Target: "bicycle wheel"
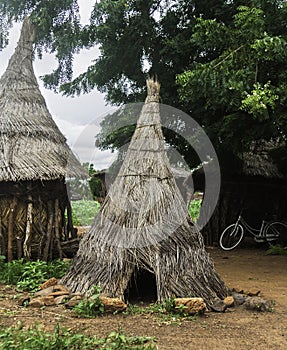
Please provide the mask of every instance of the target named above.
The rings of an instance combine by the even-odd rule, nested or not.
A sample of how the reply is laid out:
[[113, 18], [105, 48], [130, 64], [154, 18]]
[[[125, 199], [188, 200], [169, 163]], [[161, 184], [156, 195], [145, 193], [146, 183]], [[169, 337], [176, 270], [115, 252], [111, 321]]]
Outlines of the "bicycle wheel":
[[266, 239], [267, 241], [276, 240], [279, 244], [283, 246], [287, 245], [287, 225], [286, 223], [278, 222], [273, 222], [267, 227], [266, 232]]
[[219, 242], [220, 247], [224, 250], [231, 250], [238, 246], [240, 243], [243, 237], [243, 232], [244, 234], [243, 227], [239, 224], [233, 224], [229, 226], [222, 232], [222, 233], [220, 237]]

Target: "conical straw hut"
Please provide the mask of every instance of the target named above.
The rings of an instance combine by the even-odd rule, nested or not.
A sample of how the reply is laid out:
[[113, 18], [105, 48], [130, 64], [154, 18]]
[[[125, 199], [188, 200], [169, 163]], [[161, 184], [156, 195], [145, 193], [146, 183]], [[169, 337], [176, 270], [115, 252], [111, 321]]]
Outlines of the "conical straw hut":
[[80, 243], [79, 249], [67, 274], [61, 281], [65, 285], [73, 291], [85, 293], [94, 285], [98, 285], [106, 296], [124, 298], [129, 295], [129, 288], [137, 270], [147, 271], [154, 276], [156, 287], [156, 296], [159, 301], [173, 297], [182, 297], [193, 296], [202, 297], [208, 305], [212, 304], [214, 299], [226, 297], [227, 291], [226, 286], [216, 272], [213, 263], [205, 249], [202, 237], [190, 219], [188, 214], [186, 205], [175, 182], [164, 147], [164, 141], [161, 127], [159, 107], [159, 83], [148, 79], [147, 84], [148, 94], [125, 158], [120, 170], [108, 193], [99, 213], [96, 217], [94, 223], [89, 232], [85, 235]]
[[68, 210], [68, 223], [66, 223], [64, 212], [66, 208], [70, 208], [65, 181], [66, 176], [83, 176], [83, 169], [66, 143], [66, 139], [59, 130], [48, 111], [44, 98], [41, 94], [33, 68], [33, 46], [35, 29], [27, 17], [24, 21], [19, 41], [14, 53], [10, 59], [8, 66], [0, 81], [0, 235], [0, 255], [5, 255], [10, 260], [23, 257], [28, 259], [32, 257], [39, 258], [46, 260], [53, 257], [53, 251], [57, 251], [57, 255], [62, 257], [61, 242], [73, 233], [70, 210]]

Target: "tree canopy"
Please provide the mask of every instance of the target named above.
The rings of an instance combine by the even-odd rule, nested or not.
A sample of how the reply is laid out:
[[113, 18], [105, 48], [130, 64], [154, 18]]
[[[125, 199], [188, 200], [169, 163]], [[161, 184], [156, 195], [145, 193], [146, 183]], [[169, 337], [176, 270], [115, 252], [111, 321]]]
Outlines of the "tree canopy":
[[[38, 28], [35, 47], [39, 56], [44, 51], [55, 53], [60, 65], [52, 74], [44, 76], [46, 86], [68, 95], [87, 93], [96, 88], [105, 94], [107, 102], [117, 105], [144, 100], [146, 76], [157, 76], [161, 84], [161, 98], [163, 103], [176, 107], [186, 112], [204, 127], [219, 153], [237, 155], [248, 149], [251, 143], [257, 140], [273, 140], [284, 147], [277, 155], [282, 163], [286, 149], [287, 114], [286, 108], [287, 90], [287, 52], [286, 48], [287, 32], [286, 22], [287, 14], [287, 2], [282, 0], [179, 0], [175, 1], [161, 0], [107, 0], [95, 1], [89, 25], [80, 26], [77, 0], [25, 1], [0, 0], [0, 46], [5, 46], [7, 42], [7, 32], [12, 21], [22, 20], [25, 15], [29, 15]], [[108, 116], [103, 123], [104, 131], [97, 139], [102, 148], [118, 147], [129, 138], [133, 130], [132, 126], [120, 131], [109, 133], [109, 127], [119, 115]], [[73, 79], [72, 72], [73, 55], [82, 48], [88, 48], [99, 45], [100, 55], [83, 74]], [[188, 157], [190, 150], [180, 137], [166, 129], [165, 136], [169, 143], [175, 145]]]

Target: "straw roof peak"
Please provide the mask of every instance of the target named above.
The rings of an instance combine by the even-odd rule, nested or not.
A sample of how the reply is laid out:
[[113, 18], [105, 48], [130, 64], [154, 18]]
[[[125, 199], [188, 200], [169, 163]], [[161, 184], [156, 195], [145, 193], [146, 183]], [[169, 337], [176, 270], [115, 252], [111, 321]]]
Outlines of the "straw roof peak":
[[0, 181], [13, 181], [46, 180], [63, 179], [66, 175], [69, 167], [73, 168], [76, 173], [82, 173], [82, 167], [71, 151], [66, 143], [66, 139], [57, 126], [47, 108], [44, 98], [41, 93], [33, 68], [33, 43], [35, 36], [35, 28], [27, 16], [23, 23], [19, 41], [14, 53], [10, 59], [6, 70], [0, 79]]
[[156, 80], [158, 79], [150, 78], [146, 80], [147, 90], [147, 96], [145, 101], [146, 103], [151, 102], [159, 102], [160, 83]]
[[[6, 91], [10, 84], [9, 81], [19, 80], [20, 76], [24, 81], [30, 80], [30, 84], [37, 85], [37, 80], [34, 73], [32, 64], [33, 58], [33, 45], [35, 37], [35, 26], [31, 22], [28, 17], [25, 17], [22, 27], [20, 37], [16, 48], [14, 53], [10, 59], [6, 70], [2, 77], [2, 82], [1, 86], [6, 85]], [[7, 84], [3, 84], [4, 80]], [[14, 84], [11, 85], [14, 86]]]

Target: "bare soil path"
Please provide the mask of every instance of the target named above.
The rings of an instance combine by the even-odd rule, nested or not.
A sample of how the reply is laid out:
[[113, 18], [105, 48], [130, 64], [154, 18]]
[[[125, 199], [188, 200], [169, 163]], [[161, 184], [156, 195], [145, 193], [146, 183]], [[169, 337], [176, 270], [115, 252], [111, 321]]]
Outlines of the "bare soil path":
[[17, 292], [12, 288], [5, 286], [0, 286], [0, 326], [7, 327], [21, 321], [24, 326], [31, 326], [37, 322], [48, 330], [52, 330], [57, 323], [71, 330], [96, 335], [103, 337], [116, 330], [120, 327], [126, 335], [136, 335], [155, 336], [158, 340], [158, 349], [164, 350], [171, 349], [221, 350], [228, 349], [251, 350], [287, 349], [287, 256], [266, 256], [263, 249], [239, 249], [229, 252], [225, 252], [215, 248], [208, 249], [214, 261], [217, 270], [230, 288], [238, 286], [245, 290], [255, 287], [261, 290], [260, 295], [265, 299], [275, 301], [274, 311], [263, 313], [246, 310], [242, 305], [222, 313], [210, 312], [193, 320], [170, 321], [166, 322], [153, 315], [107, 315], [92, 319], [75, 318], [73, 312], [61, 306], [42, 309], [19, 307], [17, 301]]

